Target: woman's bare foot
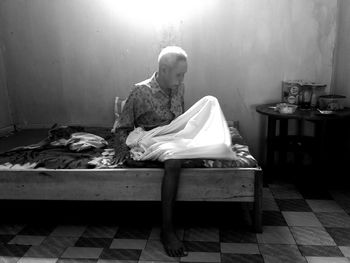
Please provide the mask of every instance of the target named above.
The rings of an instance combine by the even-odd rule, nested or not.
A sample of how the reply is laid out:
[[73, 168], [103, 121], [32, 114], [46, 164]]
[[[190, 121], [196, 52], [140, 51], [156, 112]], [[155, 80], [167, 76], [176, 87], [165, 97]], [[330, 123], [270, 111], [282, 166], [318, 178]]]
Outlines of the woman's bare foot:
[[163, 244], [165, 250], [167, 254], [171, 257], [181, 257], [189, 255], [184, 245], [179, 239], [174, 232], [175, 231], [168, 231], [162, 230], [161, 233], [161, 240]]

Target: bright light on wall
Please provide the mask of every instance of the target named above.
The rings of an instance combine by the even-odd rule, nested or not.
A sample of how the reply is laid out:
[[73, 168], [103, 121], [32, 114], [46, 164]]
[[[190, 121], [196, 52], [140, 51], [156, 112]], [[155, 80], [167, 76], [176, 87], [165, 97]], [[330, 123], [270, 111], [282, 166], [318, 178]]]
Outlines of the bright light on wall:
[[160, 29], [163, 25], [175, 24], [179, 23], [187, 18], [192, 17], [197, 13], [204, 9], [209, 9], [213, 0], [103, 0], [101, 1], [108, 9], [112, 9], [118, 16], [121, 16], [132, 23], [144, 24], [151, 24]]

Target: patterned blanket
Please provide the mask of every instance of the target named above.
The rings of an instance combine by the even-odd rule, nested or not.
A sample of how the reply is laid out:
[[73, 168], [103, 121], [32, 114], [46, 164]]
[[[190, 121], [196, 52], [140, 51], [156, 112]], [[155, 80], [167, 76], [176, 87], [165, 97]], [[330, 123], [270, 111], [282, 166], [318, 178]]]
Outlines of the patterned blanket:
[[[163, 167], [163, 163], [156, 161], [136, 161], [129, 158], [123, 165], [116, 165], [114, 162], [115, 135], [107, 128], [100, 128], [68, 126], [54, 126], [49, 132], [47, 137], [38, 143], [14, 148], [14, 149], [0, 154], [0, 169], [101, 169], [124, 168], [159, 168]], [[238, 157], [237, 160], [222, 160], [192, 159], [184, 160], [183, 168], [203, 168], [256, 167], [258, 166], [257, 162], [250, 153], [247, 145], [236, 128], [229, 127], [232, 140], [232, 148]]]

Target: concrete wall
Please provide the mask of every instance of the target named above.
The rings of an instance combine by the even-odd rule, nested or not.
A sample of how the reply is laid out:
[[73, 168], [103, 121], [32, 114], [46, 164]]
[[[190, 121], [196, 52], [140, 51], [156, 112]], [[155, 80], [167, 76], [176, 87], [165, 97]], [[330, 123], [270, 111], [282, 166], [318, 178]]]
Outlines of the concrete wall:
[[343, 95], [347, 96], [346, 103], [347, 106], [350, 107], [350, 49], [350, 1], [344, 0], [339, 0], [339, 11], [338, 20], [339, 22], [337, 38], [337, 47], [335, 68], [334, 87], [334, 93]]
[[[346, 95], [345, 106], [350, 107], [350, 38], [349, 34], [350, 30], [350, 1], [346, 0], [338, 0], [338, 28], [336, 46], [336, 56], [334, 68], [334, 84], [333, 91], [335, 94]], [[343, 169], [350, 162], [350, 140], [349, 136], [350, 128], [350, 124], [347, 123], [347, 127], [341, 127], [342, 130], [338, 130], [333, 138], [339, 137], [340, 142], [336, 142], [338, 154], [339, 170]], [[345, 173], [343, 178], [347, 178]]]
[[0, 35], [0, 135], [6, 134], [8, 131], [12, 130], [12, 121], [10, 111], [9, 103], [9, 99], [7, 90], [6, 79], [5, 65], [3, 55], [2, 56], [4, 47], [1, 43], [1, 32]]
[[188, 4], [183, 4], [183, 17], [178, 21], [171, 21], [166, 25], [155, 24], [155, 16], [143, 16], [154, 9], [153, 1], [149, 2], [152, 8], [143, 13], [134, 11], [129, 17], [127, 9], [120, 4], [131, 1], [103, 0], [98, 1], [72, 0], [1, 0], [0, 5], [0, 27], [4, 32], [7, 79], [16, 123], [30, 127], [49, 126], [54, 123], [113, 126], [113, 100], [116, 95], [127, 96], [131, 85], [151, 75], [156, 69], [156, 58], [161, 47], [170, 44], [181, 45], [189, 54], [189, 69], [186, 79], [186, 104], [187, 108], [200, 98], [209, 94], [218, 97], [227, 118], [240, 120], [242, 132], [255, 155], [259, 155], [260, 143], [265, 133], [263, 118], [255, 112], [256, 104], [279, 101], [281, 94], [281, 80], [286, 79], [304, 79], [331, 84], [332, 64], [336, 30], [337, 0], [203, 0], [194, 10], [188, 10]]

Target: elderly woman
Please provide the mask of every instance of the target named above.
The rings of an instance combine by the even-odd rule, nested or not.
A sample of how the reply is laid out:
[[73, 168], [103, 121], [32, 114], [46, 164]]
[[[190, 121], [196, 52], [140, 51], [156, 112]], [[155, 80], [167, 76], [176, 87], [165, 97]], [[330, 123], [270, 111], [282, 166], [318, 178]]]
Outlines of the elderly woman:
[[[129, 155], [129, 149], [126, 143], [126, 139], [129, 133], [136, 127], [140, 127], [146, 130], [169, 124], [173, 120], [184, 112], [184, 86], [183, 82], [187, 69], [187, 54], [182, 48], [174, 46], [170, 46], [163, 49], [160, 53], [158, 59], [159, 66], [158, 71], [153, 74], [152, 77], [135, 85], [130, 94], [126, 102], [118, 121], [116, 132], [116, 162], [122, 162]], [[176, 196], [181, 168], [181, 160], [177, 159], [169, 159], [164, 161], [164, 167], [165, 171], [162, 183], [161, 195], [162, 203], [162, 224], [161, 239], [165, 249], [169, 256], [178, 257], [187, 255], [187, 252], [183, 244], [176, 235], [173, 223], [173, 208]]]

